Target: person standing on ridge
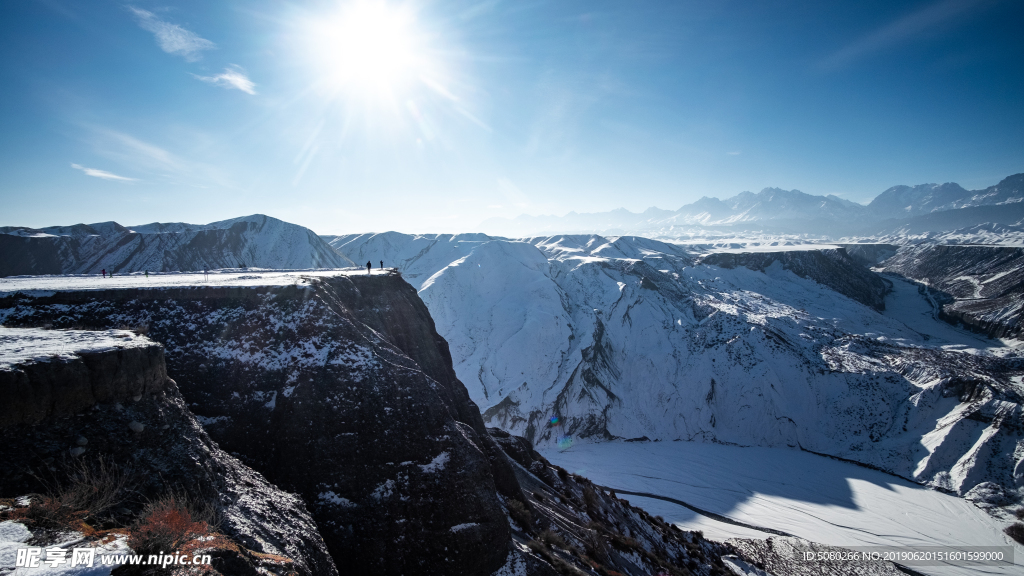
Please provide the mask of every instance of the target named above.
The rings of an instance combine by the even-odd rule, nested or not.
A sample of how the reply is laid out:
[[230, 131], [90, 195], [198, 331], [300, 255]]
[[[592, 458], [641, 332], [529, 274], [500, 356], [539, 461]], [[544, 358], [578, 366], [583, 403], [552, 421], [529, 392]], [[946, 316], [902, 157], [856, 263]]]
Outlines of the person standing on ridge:
[[380, 268], [382, 271], [383, 267], [383, 260], [381, 260], [380, 263]]
[[145, 271], [145, 276], [148, 280], [149, 273], [148, 275], [148, 271], [149, 270]]
[[105, 269], [102, 269], [103, 278], [106, 278], [106, 273]]
[[371, 261], [368, 261], [366, 265], [368, 274], [370, 274], [371, 273], [372, 265]]

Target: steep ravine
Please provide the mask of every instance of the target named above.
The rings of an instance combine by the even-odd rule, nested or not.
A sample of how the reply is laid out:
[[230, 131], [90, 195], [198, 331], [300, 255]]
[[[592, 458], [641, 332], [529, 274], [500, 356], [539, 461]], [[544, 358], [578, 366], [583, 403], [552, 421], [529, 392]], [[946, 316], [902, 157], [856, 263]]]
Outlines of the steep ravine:
[[[168, 371], [213, 440], [281, 488], [299, 494], [306, 503], [341, 574], [407, 574], [485, 575], [500, 571], [534, 574], [565, 572], [561, 561], [589, 573], [649, 574], [657, 566], [674, 566], [672, 574], [722, 574], [721, 556], [730, 550], [668, 527], [603, 494], [587, 497], [584, 479], [557, 480], [554, 467], [532, 456], [525, 471], [505, 453], [521, 439], [500, 445], [484, 426], [479, 411], [454, 373], [448, 348], [416, 293], [399, 275], [340, 275], [283, 286], [206, 286], [64, 291], [35, 296], [16, 294], [0, 300], [0, 321], [8, 326], [107, 327], [134, 326], [165, 346]], [[594, 515], [599, 501], [621, 518], [612, 525]], [[549, 528], [557, 531], [573, 545], [559, 553], [557, 539], [541, 534]], [[539, 481], [555, 491], [523, 490], [522, 481]]]

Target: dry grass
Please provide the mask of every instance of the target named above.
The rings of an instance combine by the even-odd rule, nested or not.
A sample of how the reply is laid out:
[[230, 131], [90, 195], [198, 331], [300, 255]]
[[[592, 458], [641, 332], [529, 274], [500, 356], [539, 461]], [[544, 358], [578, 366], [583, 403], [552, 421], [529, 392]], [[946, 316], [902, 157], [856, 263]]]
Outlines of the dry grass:
[[134, 484], [132, 470], [105, 463], [102, 458], [93, 463], [77, 462], [72, 465], [64, 482], [44, 482], [48, 493], [32, 495], [28, 506], [13, 508], [0, 513], [0, 518], [24, 521], [35, 527], [50, 530], [75, 530], [89, 533], [93, 531], [85, 521], [103, 519], [114, 507], [119, 505], [129, 497]]

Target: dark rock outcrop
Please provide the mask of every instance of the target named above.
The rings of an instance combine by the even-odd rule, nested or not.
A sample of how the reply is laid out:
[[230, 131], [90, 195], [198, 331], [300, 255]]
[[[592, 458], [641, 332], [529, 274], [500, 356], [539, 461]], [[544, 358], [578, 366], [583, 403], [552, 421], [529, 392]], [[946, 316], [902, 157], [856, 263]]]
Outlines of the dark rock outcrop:
[[846, 296], [878, 310], [885, 310], [884, 298], [889, 289], [886, 281], [850, 257], [845, 248], [797, 251], [739, 253], [713, 253], [701, 259], [700, 263], [730, 268], [741, 266], [754, 270], [763, 271], [775, 262], [779, 262], [782, 267], [801, 277], [811, 279]]
[[527, 498], [527, 506], [522, 508], [510, 503], [508, 507], [514, 540], [524, 551], [523, 564], [543, 560], [562, 574], [621, 574], [631, 576], [655, 574], [687, 575], [728, 573], [721, 556], [736, 553], [733, 547], [705, 540], [699, 533], [685, 532], [619, 498], [607, 489], [553, 465], [533, 449], [528, 440], [491, 427], [490, 432], [514, 464], [516, 476]]
[[[139, 508], [148, 500], [178, 490], [214, 503], [222, 520], [220, 529], [251, 551], [288, 557], [294, 569], [305, 576], [337, 574], [335, 566], [302, 499], [268, 483], [265, 478], [219, 448], [203, 430], [185, 404], [174, 381], [166, 376], [163, 346], [124, 332], [126, 346], [102, 351], [76, 352], [72, 348], [46, 359], [22, 361], [0, 367], [0, 494], [7, 496], [45, 491], [47, 479], [58, 482], [62, 470], [101, 461], [130, 471], [139, 498], [124, 505]], [[5, 336], [18, 331], [5, 328]]]

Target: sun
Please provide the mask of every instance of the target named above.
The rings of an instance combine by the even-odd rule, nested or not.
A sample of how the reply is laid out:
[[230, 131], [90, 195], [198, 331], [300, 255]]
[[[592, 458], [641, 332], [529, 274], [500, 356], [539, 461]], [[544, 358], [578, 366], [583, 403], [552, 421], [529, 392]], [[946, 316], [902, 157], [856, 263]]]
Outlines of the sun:
[[334, 15], [315, 22], [311, 25], [310, 37], [320, 73], [325, 81], [334, 88], [367, 96], [393, 95], [396, 91], [417, 80], [429, 66], [425, 53], [424, 42], [416, 26], [415, 15], [409, 8], [391, 5], [379, 0], [358, 0], [344, 6]]

